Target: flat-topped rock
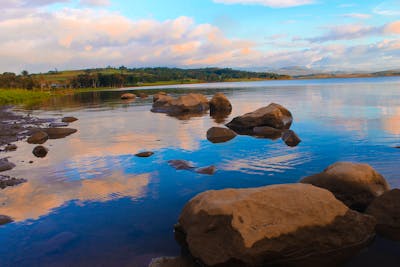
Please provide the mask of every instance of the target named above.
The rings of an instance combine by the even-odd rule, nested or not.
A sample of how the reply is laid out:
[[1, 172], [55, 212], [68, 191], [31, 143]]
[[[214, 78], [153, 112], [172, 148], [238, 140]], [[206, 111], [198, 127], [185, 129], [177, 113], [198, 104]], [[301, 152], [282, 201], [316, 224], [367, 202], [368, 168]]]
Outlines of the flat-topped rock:
[[77, 132], [77, 129], [67, 128], [44, 128], [41, 130], [48, 134], [49, 139], [57, 139], [64, 138], [68, 136]]
[[76, 117], [70, 116], [66, 116], [68, 117], [63, 117], [62, 120], [62, 122], [69, 123], [70, 123], [74, 122], [78, 120]]
[[176, 232], [184, 236], [184, 244], [189, 250], [193, 257], [199, 260], [207, 266], [325, 266], [338, 266], [365, 246], [374, 238], [375, 219], [370, 216], [361, 214], [350, 209], [337, 199], [329, 191], [311, 185], [301, 184], [289, 184], [247, 189], [228, 189], [217, 191], [207, 191], [196, 196], [185, 205], [179, 219], [179, 223], [176, 227]]
[[191, 94], [184, 95], [177, 98], [174, 98], [170, 96], [162, 95], [158, 95], [157, 100], [153, 104], [152, 112], [158, 112], [167, 113], [173, 115], [177, 114], [178, 115], [184, 113], [199, 113], [207, 111], [209, 108], [209, 103], [207, 98], [203, 94], [199, 94], [189, 93]]
[[242, 133], [247, 133], [251, 134], [253, 132], [253, 128], [256, 127], [268, 126], [273, 128], [282, 130], [289, 129], [292, 123], [293, 119], [291, 112], [284, 107], [280, 105], [275, 103], [271, 103], [270, 105], [261, 108], [254, 111], [235, 118], [230, 122], [226, 126], [237, 132]]
[[400, 189], [395, 189], [386, 192], [375, 199], [367, 209], [366, 212], [367, 214], [371, 215], [377, 219], [377, 224], [376, 228], [378, 233], [390, 239], [400, 241]]
[[374, 170], [370, 165], [366, 164], [347, 162], [338, 162], [331, 165], [322, 172], [302, 179], [300, 182], [314, 185], [331, 191], [337, 198], [345, 203], [349, 207], [356, 210], [364, 211], [374, 199], [390, 189], [388, 184], [384, 177]]

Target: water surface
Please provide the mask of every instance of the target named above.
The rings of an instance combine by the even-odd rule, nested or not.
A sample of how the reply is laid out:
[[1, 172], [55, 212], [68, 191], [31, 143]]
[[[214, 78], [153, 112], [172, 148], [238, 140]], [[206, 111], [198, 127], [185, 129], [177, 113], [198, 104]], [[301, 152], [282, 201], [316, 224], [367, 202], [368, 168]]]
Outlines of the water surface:
[[[0, 227], [0, 266], [146, 266], [152, 257], [179, 255], [179, 248], [173, 238], [173, 227], [184, 204], [196, 194], [209, 189], [252, 187], [283, 183], [293, 183], [305, 176], [319, 172], [336, 161], [367, 162], [387, 178], [392, 187], [400, 187], [400, 150], [393, 147], [400, 145], [400, 78], [377, 78], [373, 79], [337, 79], [211, 84], [156, 87], [177, 96], [193, 91], [203, 93], [210, 97], [216, 92], [224, 92], [232, 102], [233, 111], [229, 118], [216, 120], [208, 115], [179, 118], [150, 112], [152, 102], [151, 98], [127, 102], [120, 100], [121, 90], [87, 93], [53, 99], [39, 109], [18, 111], [41, 117], [77, 116], [80, 120], [71, 124], [79, 132], [64, 139], [50, 140], [44, 145], [51, 150], [45, 159], [36, 159], [31, 152], [34, 146], [20, 141], [18, 151], [7, 154], [18, 167], [4, 174], [27, 178], [27, 183], [0, 191], [0, 213], [13, 217], [17, 222]], [[294, 114], [293, 130], [304, 140], [297, 148], [289, 148], [282, 141], [240, 136], [224, 144], [212, 144], [206, 140], [206, 131], [213, 126], [220, 126], [234, 117], [267, 105], [272, 102], [281, 103]], [[387, 262], [385, 266], [397, 266], [400, 261], [400, 247], [398, 243], [380, 239], [348, 266], [374, 266], [384, 258]], [[185, 171], [176, 171], [166, 163], [173, 159], [189, 160], [199, 167], [214, 165], [219, 169], [212, 177]], [[156, 153], [151, 158], [136, 158], [134, 154], [148, 149]], [[142, 88], [150, 92], [155, 88]]]

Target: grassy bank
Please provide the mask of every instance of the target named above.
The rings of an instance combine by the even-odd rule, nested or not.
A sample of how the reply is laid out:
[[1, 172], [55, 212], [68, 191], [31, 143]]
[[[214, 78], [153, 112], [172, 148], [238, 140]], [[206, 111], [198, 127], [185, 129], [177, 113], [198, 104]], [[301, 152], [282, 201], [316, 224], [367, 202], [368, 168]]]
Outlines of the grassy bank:
[[0, 105], [21, 104], [28, 105], [36, 103], [43, 101], [47, 99], [52, 95], [50, 92], [19, 89], [0, 89]]

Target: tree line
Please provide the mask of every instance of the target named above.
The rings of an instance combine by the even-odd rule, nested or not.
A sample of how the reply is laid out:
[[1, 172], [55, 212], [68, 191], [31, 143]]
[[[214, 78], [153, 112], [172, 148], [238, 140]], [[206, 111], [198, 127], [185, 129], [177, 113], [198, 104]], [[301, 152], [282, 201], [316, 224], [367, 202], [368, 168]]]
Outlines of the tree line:
[[241, 80], [252, 79], [287, 79], [291, 77], [274, 73], [260, 72], [254, 72], [235, 70], [228, 68], [205, 68], [191, 69], [169, 68], [137, 68], [129, 69], [122, 66], [118, 68], [88, 69], [83, 71], [63, 72], [53, 71], [43, 74], [29, 74], [25, 70], [19, 75], [7, 72], [0, 75], [0, 88], [22, 88], [26, 89], [45, 88], [87, 88], [137, 86], [144, 83], [169, 82], [186, 83], [191, 81], [200, 82], [220, 82], [237, 79]]

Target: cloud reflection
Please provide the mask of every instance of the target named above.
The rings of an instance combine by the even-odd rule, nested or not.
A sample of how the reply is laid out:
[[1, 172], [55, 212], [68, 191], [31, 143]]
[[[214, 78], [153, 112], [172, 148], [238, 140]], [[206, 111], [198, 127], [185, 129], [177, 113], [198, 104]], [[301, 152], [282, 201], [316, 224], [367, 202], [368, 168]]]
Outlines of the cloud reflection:
[[52, 210], [61, 206], [65, 203], [72, 200], [76, 200], [82, 203], [86, 201], [91, 201], [104, 202], [125, 197], [133, 199], [141, 198], [146, 194], [147, 188], [151, 178], [151, 174], [147, 173], [139, 175], [127, 175], [117, 171], [116, 173], [96, 179], [91, 179], [72, 181], [62, 180], [52, 181], [48, 178], [37, 179], [33, 179], [22, 185], [1, 191], [0, 196], [0, 202], [2, 205], [0, 208], [0, 214], [6, 214], [11, 217], [16, 221], [24, 221], [30, 219], [36, 219], [51, 212]]

